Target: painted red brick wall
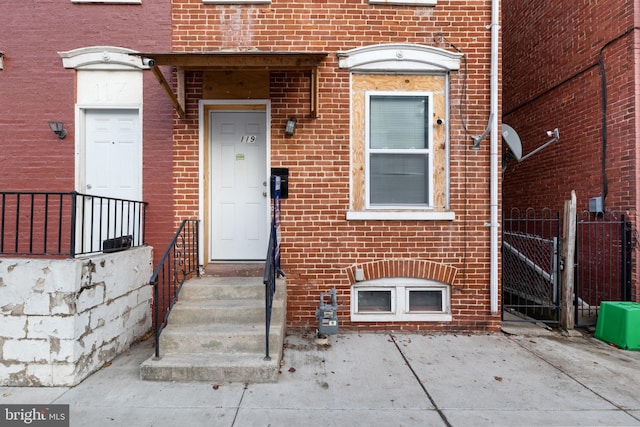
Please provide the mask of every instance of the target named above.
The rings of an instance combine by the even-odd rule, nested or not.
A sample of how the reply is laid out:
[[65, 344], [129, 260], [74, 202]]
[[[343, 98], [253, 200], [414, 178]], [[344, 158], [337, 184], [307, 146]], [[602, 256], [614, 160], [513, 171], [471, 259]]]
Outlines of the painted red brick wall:
[[[561, 210], [572, 189], [576, 191], [578, 212], [588, 210], [590, 197], [605, 196], [605, 211], [628, 215], [637, 228], [638, 218], [638, 128], [639, 85], [638, 40], [640, 32], [637, 19], [640, 7], [635, 0], [605, 0], [598, 2], [564, 0], [544, 3], [544, 7], [517, 0], [503, 0], [503, 121], [511, 125], [521, 136], [524, 155], [549, 140], [544, 131], [559, 128], [561, 139], [521, 163], [509, 162], [503, 177], [503, 209], [534, 207]], [[607, 103], [606, 119], [607, 139], [603, 174], [603, 98], [601, 60], [604, 65]], [[635, 271], [633, 283], [637, 283]]]
[[[483, 331], [499, 329], [500, 315], [491, 315], [489, 303], [489, 179], [490, 172], [489, 140], [485, 139], [480, 150], [470, 150], [471, 136], [481, 134], [488, 121], [490, 90], [490, 36], [491, 4], [489, 0], [451, 1], [439, 0], [436, 7], [370, 5], [364, 0], [333, 1], [274, 1], [266, 6], [225, 6], [203, 5], [200, 1], [173, 0], [173, 51], [240, 50], [328, 52], [328, 56], [319, 68], [319, 116], [313, 119], [309, 114], [308, 79], [297, 72], [272, 72], [271, 77], [272, 124], [271, 145], [271, 167], [289, 167], [289, 198], [282, 201], [282, 266], [287, 274], [288, 294], [288, 327], [294, 329], [314, 330], [317, 325], [315, 314], [321, 292], [337, 286], [341, 328], [366, 330]], [[408, 42], [453, 49], [440, 35], [467, 55], [468, 77], [461, 71], [451, 74], [450, 136], [451, 208], [456, 214], [456, 221], [345, 221], [349, 207], [350, 117], [349, 71], [338, 68], [336, 53], [361, 46], [394, 42]], [[453, 323], [349, 323], [350, 270], [352, 266], [392, 259], [405, 264], [410, 258], [439, 263], [457, 270], [452, 289]], [[187, 72], [187, 119], [175, 121], [175, 187], [177, 216], [193, 216], [198, 214], [197, 148], [198, 144], [197, 105], [202, 75], [198, 72]], [[294, 137], [285, 139], [283, 131], [285, 120], [292, 115], [298, 116], [298, 128]], [[408, 275], [411, 271], [398, 266], [394, 274]], [[466, 83], [467, 102], [461, 102]], [[461, 112], [465, 112], [466, 131]]]
[[[0, 190], [47, 191], [73, 191], [75, 169], [75, 70], [64, 69], [58, 52], [96, 45], [118, 46], [143, 51], [165, 51], [170, 49], [170, 1], [144, 1], [139, 5], [75, 4], [68, 0], [56, 2], [27, 2], [19, 0], [5, 0], [0, 5], [0, 51], [4, 52], [4, 69], [0, 71]], [[144, 81], [143, 132], [144, 200], [149, 201], [146, 241], [156, 248], [156, 257], [163, 252], [173, 233], [172, 148], [172, 106], [151, 72], [145, 72]], [[68, 132], [66, 139], [60, 140], [48, 129], [48, 120], [63, 121]]]

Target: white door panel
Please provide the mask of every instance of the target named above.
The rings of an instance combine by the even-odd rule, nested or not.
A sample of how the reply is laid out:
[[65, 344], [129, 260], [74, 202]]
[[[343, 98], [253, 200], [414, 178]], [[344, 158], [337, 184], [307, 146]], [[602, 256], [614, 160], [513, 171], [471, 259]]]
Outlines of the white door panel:
[[268, 242], [268, 189], [266, 185], [266, 115], [264, 111], [239, 112], [229, 112], [213, 111], [211, 115], [211, 213], [211, 259], [216, 260], [252, 260], [265, 259]]
[[[90, 195], [138, 201], [142, 201], [142, 147], [140, 123], [138, 110], [121, 109], [93, 109], [85, 111], [84, 170], [84, 178], [85, 188], [82, 192]], [[84, 205], [85, 227], [83, 231], [85, 250], [89, 247], [99, 250], [104, 239], [132, 235], [137, 242], [139, 226], [136, 221], [139, 214], [134, 205], [94, 198], [93, 206]]]

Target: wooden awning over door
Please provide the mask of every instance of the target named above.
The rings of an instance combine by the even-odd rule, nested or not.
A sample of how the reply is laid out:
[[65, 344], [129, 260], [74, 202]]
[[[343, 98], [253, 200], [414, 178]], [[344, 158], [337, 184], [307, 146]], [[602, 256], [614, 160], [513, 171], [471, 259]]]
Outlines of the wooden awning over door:
[[[131, 53], [142, 58], [144, 64], [148, 65], [169, 96], [174, 107], [181, 118], [185, 118], [185, 95], [184, 72], [188, 70], [236, 70], [249, 71], [254, 70], [285, 71], [289, 70], [309, 72], [310, 82], [310, 115], [316, 118], [318, 109], [318, 76], [317, 69], [328, 53], [318, 52], [271, 52], [249, 51], [236, 52], [222, 51], [214, 52], [205, 52]], [[162, 72], [160, 66], [171, 66], [177, 68], [177, 90], [175, 94]]]

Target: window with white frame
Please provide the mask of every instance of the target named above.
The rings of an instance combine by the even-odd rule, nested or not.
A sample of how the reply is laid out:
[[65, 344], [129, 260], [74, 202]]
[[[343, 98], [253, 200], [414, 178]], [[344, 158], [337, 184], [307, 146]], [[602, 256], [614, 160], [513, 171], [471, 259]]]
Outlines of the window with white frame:
[[411, 5], [420, 6], [437, 6], [437, 0], [369, 0], [369, 4], [389, 4], [402, 5], [413, 6]]
[[272, 0], [202, 0], [203, 4], [270, 4]]
[[431, 120], [432, 114], [432, 94], [424, 92], [366, 92], [366, 161], [365, 165], [366, 179], [366, 194], [367, 208], [423, 208], [432, 206], [432, 186], [433, 174], [431, 150], [432, 142]]
[[452, 321], [449, 286], [439, 282], [422, 279], [401, 278], [393, 278], [379, 279], [357, 283], [352, 287], [351, 304], [351, 321]]
[[347, 220], [455, 220], [455, 214], [450, 205], [450, 192], [449, 89], [451, 72], [459, 70], [462, 54], [430, 46], [406, 43], [391, 43], [361, 47], [338, 53], [339, 67], [351, 71], [351, 126], [350, 205], [346, 215]]
[[142, 0], [71, 0], [72, 3], [86, 3], [117, 4], [141, 4]]

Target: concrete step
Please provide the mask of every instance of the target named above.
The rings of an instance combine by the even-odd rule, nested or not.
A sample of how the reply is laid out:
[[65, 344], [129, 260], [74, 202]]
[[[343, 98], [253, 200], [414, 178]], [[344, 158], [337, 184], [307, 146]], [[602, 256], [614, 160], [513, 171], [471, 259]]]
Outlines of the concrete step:
[[235, 353], [230, 357], [225, 354], [194, 354], [185, 353], [181, 354], [167, 354], [156, 360], [152, 357], [141, 364], [141, 377], [146, 380], [165, 381], [207, 381], [219, 383], [239, 382], [244, 383], [265, 383], [277, 381], [280, 367], [280, 357], [273, 357], [268, 361], [264, 360], [264, 355]]
[[262, 278], [244, 277], [205, 277], [198, 279], [194, 279], [189, 282], [189, 286], [185, 286], [179, 296], [182, 301], [192, 300], [215, 299], [251, 299], [264, 300], [265, 294], [265, 286], [262, 282]]
[[[165, 330], [160, 337], [160, 348], [166, 353], [210, 353], [214, 352], [235, 353], [250, 353], [265, 354], [265, 328], [264, 321], [259, 325], [225, 324], [208, 325], [204, 324], [191, 324], [173, 325]], [[284, 328], [282, 323], [271, 323], [270, 348], [276, 348], [279, 344], [280, 335], [276, 332]]]
[[[265, 318], [265, 304], [264, 300], [247, 299], [229, 299], [225, 300], [201, 300], [197, 301], [187, 300], [180, 300], [174, 307], [170, 315], [169, 322], [172, 324], [195, 324], [202, 323], [206, 324], [227, 323], [245, 323], [254, 325], [264, 324]], [[279, 317], [284, 309], [282, 301], [278, 300], [274, 300], [272, 312], [272, 317]]]
[[143, 380], [179, 381], [252, 382], [272, 382], [277, 381], [285, 334], [286, 320], [286, 282], [279, 278], [274, 298], [269, 339], [271, 361], [264, 360], [266, 350], [265, 337], [265, 315], [264, 286], [260, 277], [204, 277], [189, 280], [183, 286], [178, 300], [169, 316], [168, 323], [160, 336], [160, 358], [151, 357], [141, 365], [140, 374]]

